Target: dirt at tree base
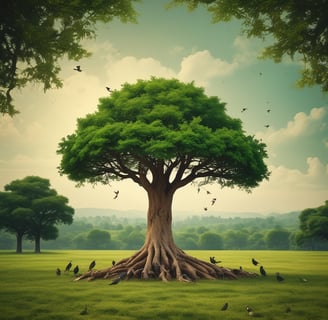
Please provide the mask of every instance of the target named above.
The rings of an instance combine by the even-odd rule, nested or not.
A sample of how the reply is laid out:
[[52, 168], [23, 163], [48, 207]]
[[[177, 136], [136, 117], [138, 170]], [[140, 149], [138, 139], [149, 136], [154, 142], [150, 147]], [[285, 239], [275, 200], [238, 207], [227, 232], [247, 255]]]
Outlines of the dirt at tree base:
[[132, 256], [122, 260], [107, 269], [90, 271], [76, 278], [75, 281], [86, 279], [90, 281], [97, 279], [111, 279], [120, 277], [126, 279], [158, 279], [164, 281], [176, 280], [184, 282], [191, 282], [196, 280], [205, 279], [215, 280], [216, 279], [222, 280], [227, 279], [234, 280], [246, 277], [257, 277], [258, 273], [248, 272], [242, 269], [231, 269], [201, 260], [186, 254], [181, 249], [175, 248], [175, 252], [164, 252], [160, 257], [153, 254], [157, 251], [143, 248]]

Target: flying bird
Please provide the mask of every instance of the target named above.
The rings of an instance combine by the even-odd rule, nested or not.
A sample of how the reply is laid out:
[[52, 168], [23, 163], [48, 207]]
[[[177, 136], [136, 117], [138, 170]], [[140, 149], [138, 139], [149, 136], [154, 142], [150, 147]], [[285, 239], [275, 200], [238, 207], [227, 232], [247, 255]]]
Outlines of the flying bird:
[[115, 191], [114, 192], [115, 195], [113, 199], [116, 199], [117, 198], [119, 194], [119, 190]]
[[78, 264], [73, 270], [75, 276], [77, 276], [79, 272], [79, 269]]
[[211, 202], [212, 207], [215, 203], [216, 201], [216, 198], [213, 198]]
[[249, 307], [251, 306], [246, 306], [246, 311], [249, 313], [247, 314], [251, 316], [254, 315], [254, 311], [253, 308]]
[[204, 211], [207, 211], [209, 209], [206, 207], [204, 207]]
[[59, 276], [61, 275], [61, 271], [58, 267], [56, 270], [56, 275]]
[[248, 109], [245, 107], [243, 108], [242, 108], [241, 112], [244, 112]]
[[111, 93], [112, 92], [113, 92], [110, 87], [106, 86], [106, 90]]
[[82, 71], [79, 65], [77, 66], [72, 70], [74, 70], [79, 72], [83, 72]]
[[89, 271], [90, 271], [94, 268], [96, 264], [95, 260], [94, 260], [90, 263], [89, 267]]
[[253, 265], [257, 266], [259, 263], [260, 262], [256, 261], [253, 257], [252, 260]]
[[224, 304], [221, 308], [221, 311], [226, 311], [228, 308], [228, 303], [227, 302], [225, 303]]
[[271, 112], [271, 109], [268, 109], [266, 110], [268, 114], [269, 113]]
[[200, 187], [197, 188], [197, 193], [201, 192], [200, 191]]
[[207, 190], [206, 191], [207, 194], [211, 194], [211, 192]]
[[266, 276], [266, 272], [263, 266], [260, 266], [260, 272], [262, 276]]
[[278, 282], [280, 282], [284, 281], [284, 279], [280, 274], [278, 271], [276, 274], [276, 278]]
[[70, 261], [67, 265], [65, 269], [65, 272], [69, 272], [72, 266], [72, 261]]
[[271, 125], [267, 124], [263, 127], [269, 128], [270, 126]]

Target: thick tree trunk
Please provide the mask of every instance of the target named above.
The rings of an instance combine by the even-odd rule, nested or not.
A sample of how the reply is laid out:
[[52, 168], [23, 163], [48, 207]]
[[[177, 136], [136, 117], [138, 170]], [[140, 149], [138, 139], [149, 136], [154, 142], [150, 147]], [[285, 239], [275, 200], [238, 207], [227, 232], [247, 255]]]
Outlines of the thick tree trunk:
[[117, 277], [123, 274], [128, 278], [140, 278], [144, 279], [155, 278], [165, 281], [175, 279], [181, 281], [189, 282], [198, 279], [236, 279], [243, 276], [250, 276], [255, 275], [239, 270], [232, 270], [209, 263], [187, 255], [184, 251], [178, 248], [174, 243], [172, 231], [172, 213], [171, 209], [173, 194], [167, 193], [163, 190], [151, 189], [148, 193], [149, 202], [147, 228], [145, 243], [141, 249], [129, 258], [124, 259], [108, 269], [88, 272], [75, 280], [85, 279], [92, 280], [98, 278], [108, 278]]
[[37, 253], [41, 253], [41, 238], [38, 234], [38, 236], [35, 236], [35, 248], [34, 252]]
[[16, 234], [16, 253], [22, 253], [22, 243], [23, 235], [19, 234]]

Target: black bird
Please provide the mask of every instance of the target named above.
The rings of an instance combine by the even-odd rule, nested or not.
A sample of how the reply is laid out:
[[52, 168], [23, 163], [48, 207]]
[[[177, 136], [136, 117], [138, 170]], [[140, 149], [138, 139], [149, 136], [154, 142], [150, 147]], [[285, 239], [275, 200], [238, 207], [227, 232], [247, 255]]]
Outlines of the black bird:
[[216, 198], [213, 198], [211, 203], [212, 207], [215, 203], [216, 201]]
[[117, 198], [119, 194], [119, 190], [115, 191], [114, 192], [115, 196], [114, 197], [115, 200]]
[[59, 276], [61, 275], [61, 271], [58, 267], [56, 270], [56, 275]]
[[110, 87], [106, 86], [106, 90], [111, 93], [112, 92], [113, 92]]
[[112, 265], [113, 267], [116, 263], [115, 260], [112, 260]]
[[287, 306], [285, 310], [286, 313], [290, 313], [291, 311], [291, 307]]
[[220, 263], [222, 261], [216, 261], [214, 256], [212, 257], [210, 257], [210, 262], [214, 264]]
[[67, 265], [65, 269], [65, 272], [69, 272], [72, 266], [72, 261], [70, 261]]
[[271, 109], [268, 109], [266, 110], [268, 114], [269, 113], [271, 112]]
[[88, 314], [87, 305], [85, 305], [85, 307], [80, 313], [80, 315], [87, 315]]
[[207, 190], [206, 192], [207, 194], [211, 194], [211, 192]]
[[263, 266], [260, 266], [260, 272], [262, 276], [266, 276], [266, 272]]
[[267, 124], [263, 127], [269, 128], [270, 126], [271, 125]]
[[284, 279], [280, 274], [278, 271], [276, 274], [276, 278], [278, 282], [280, 282], [284, 281]]
[[243, 108], [242, 108], [241, 112], [244, 112], [248, 109], [245, 107]]
[[221, 311], [224, 311], [228, 309], [228, 303], [227, 302], [221, 307]]
[[125, 276], [125, 274], [123, 275], [122, 273], [121, 275], [113, 280], [109, 285], [115, 285], [119, 283]]
[[204, 211], [207, 211], [209, 209], [206, 207], [204, 207]]
[[197, 192], [198, 194], [200, 191], [200, 187], [198, 187]]
[[79, 272], [79, 269], [78, 264], [73, 270], [75, 276], [77, 276]]
[[90, 271], [94, 268], [96, 264], [95, 260], [94, 260], [90, 263], [89, 267], [89, 271]]
[[77, 66], [72, 70], [74, 70], [79, 72], [83, 72], [82, 71], [79, 65]]
[[250, 316], [254, 315], [254, 312], [253, 308], [249, 307], [251, 306], [246, 306], [246, 310]]
[[256, 261], [253, 257], [252, 260], [253, 265], [257, 266], [259, 263], [260, 262]]

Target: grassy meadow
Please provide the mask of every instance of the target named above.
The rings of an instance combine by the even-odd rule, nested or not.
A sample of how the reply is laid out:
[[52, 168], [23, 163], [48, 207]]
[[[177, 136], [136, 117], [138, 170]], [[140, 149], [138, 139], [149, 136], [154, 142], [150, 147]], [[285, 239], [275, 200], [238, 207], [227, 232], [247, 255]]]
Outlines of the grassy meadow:
[[[189, 254], [201, 259], [208, 260], [210, 255], [222, 261], [221, 266], [238, 269], [240, 265], [246, 270], [260, 273], [259, 269], [251, 264], [251, 257], [256, 259], [264, 266], [268, 276], [236, 280], [204, 280], [191, 283], [182, 283], [175, 281], [164, 283], [156, 280], [131, 280], [123, 281], [115, 286], [109, 286], [110, 280], [98, 280], [91, 282], [84, 280], [76, 282], [71, 271], [68, 275], [63, 272], [67, 263], [72, 260], [73, 267], [78, 264], [81, 272], [86, 271], [91, 261], [95, 259], [97, 263], [95, 269], [101, 269], [110, 266], [112, 262], [131, 255], [135, 251], [75, 251], [46, 251], [38, 255], [28, 252], [18, 255], [9, 251], [0, 251], [0, 318], [6, 320], [22, 319], [26, 320], [53, 319], [69, 320], [80, 319], [118, 319], [122, 320], [137, 319], [151, 320], [160, 319], [168, 319], [172, 320], [185, 319], [191, 320], [224, 319], [237, 320], [255, 318], [272, 320], [289, 319], [306, 320], [325, 319], [328, 311], [328, 272], [328, 252], [280, 251], [188, 251]], [[286, 280], [279, 284], [274, 276], [278, 270]], [[248, 304], [254, 309], [254, 316], [249, 316], [245, 309]], [[220, 311], [221, 307], [226, 302], [230, 303], [227, 311]], [[55, 271], [58, 266], [62, 271], [62, 276], [56, 276]], [[88, 310], [87, 316], [80, 314], [86, 305]], [[308, 282], [302, 282], [299, 278], [306, 278]], [[291, 312], [286, 313], [286, 307], [290, 307]]]

